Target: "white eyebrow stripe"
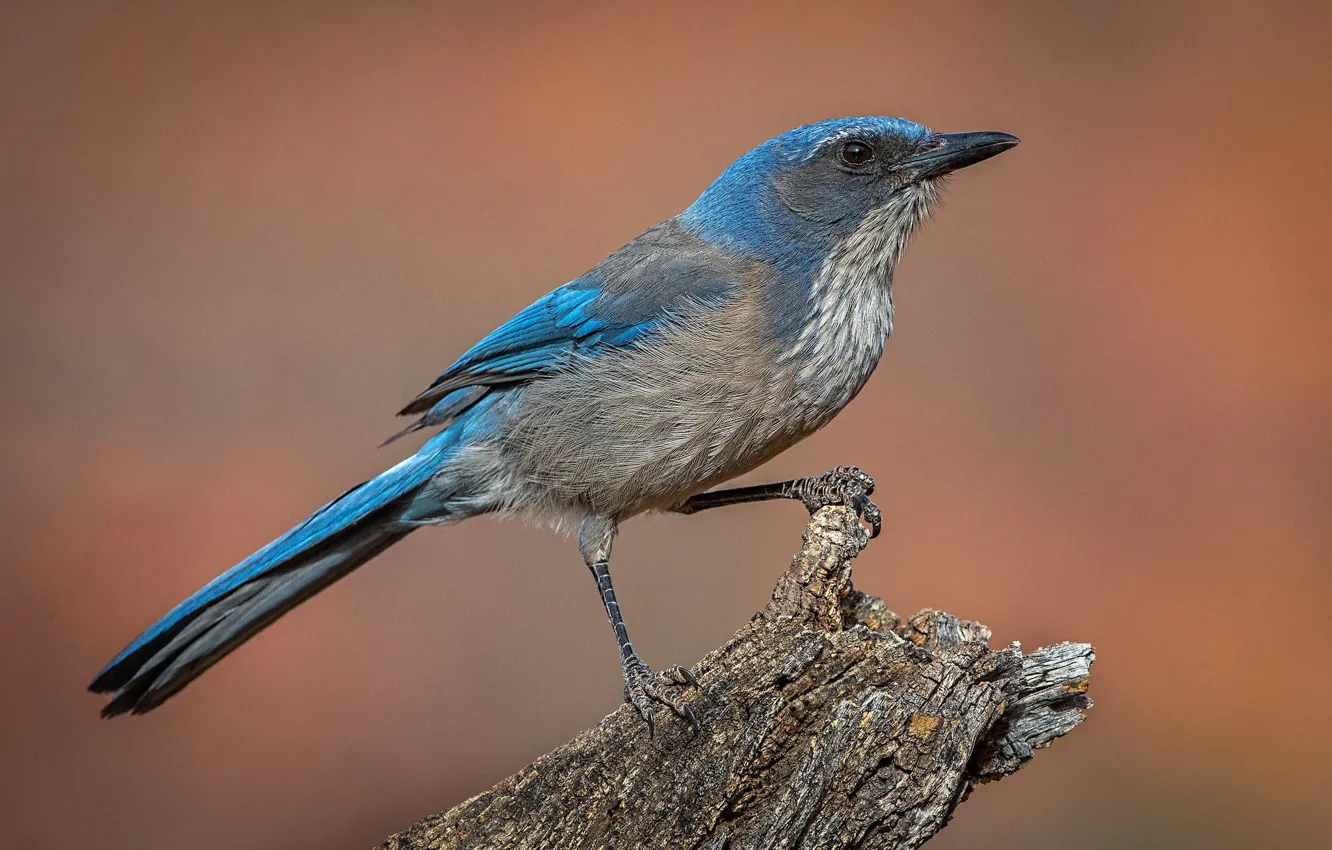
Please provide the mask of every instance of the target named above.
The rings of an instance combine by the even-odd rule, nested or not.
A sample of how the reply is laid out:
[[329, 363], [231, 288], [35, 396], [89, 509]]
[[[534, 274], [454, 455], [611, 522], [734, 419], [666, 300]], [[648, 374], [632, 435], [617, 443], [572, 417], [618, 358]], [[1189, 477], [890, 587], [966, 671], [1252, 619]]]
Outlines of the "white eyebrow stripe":
[[853, 138], [860, 138], [874, 135], [868, 127], [860, 127], [844, 128], [818, 142], [803, 160], [807, 162], [836, 143]]

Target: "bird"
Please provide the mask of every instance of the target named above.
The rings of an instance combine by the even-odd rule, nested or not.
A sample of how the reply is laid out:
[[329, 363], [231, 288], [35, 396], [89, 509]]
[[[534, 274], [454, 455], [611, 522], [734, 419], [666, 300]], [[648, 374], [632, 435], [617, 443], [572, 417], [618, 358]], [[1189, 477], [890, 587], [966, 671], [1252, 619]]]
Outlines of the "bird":
[[101, 715], [150, 712], [279, 617], [423, 526], [444, 525], [485, 514], [516, 514], [573, 532], [616, 637], [625, 697], [654, 733], [654, 711], [665, 707], [697, 729], [697, 716], [679, 693], [699, 683], [690, 668], [675, 666], [656, 673], [641, 660], [629, 637], [609, 573], [612, 543], [624, 521], [649, 512], [691, 513], [726, 505], [775, 499], [798, 499], [812, 512], [827, 504], [846, 504], [878, 535], [882, 516], [872, 501], [874, 479], [854, 466], [767, 485], [717, 489], [717, 485], [754, 469], [824, 426], [857, 395], [875, 370], [893, 326], [893, 271], [912, 233], [928, 214], [949, 174], [1012, 148], [1020, 140], [1003, 132], [938, 133], [904, 118], [868, 116], [822, 120], [781, 133], [738, 157], [681, 213], [652, 226], [585, 273], [534, 301], [468, 350], [398, 412], [415, 418], [386, 443], [421, 429], [438, 429], [414, 454], [347, 491], [195, 592], [132, 641], [95, 676], [88, 689], [111, 695]]

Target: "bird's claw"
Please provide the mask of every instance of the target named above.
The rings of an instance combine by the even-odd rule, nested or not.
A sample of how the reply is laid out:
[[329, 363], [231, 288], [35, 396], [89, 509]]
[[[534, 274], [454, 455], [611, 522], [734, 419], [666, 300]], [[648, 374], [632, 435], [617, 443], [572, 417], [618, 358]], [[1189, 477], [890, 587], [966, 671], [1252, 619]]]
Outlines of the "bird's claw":
[[625, 685], [624, 690], [624, 700], [632, 705], [647, 724], [650, 738], [655, 734], [654, 712], [652, 706], [654, 701], [665, 705], [688, 723], [697, 734], [701, 729], [700, 723], [690, 705], [665, 694], [659, 686], [659, 679], [666, 679], [670, 684], [698, 686], [698, 680], [687, 667], [675, 666], [664, 670], [660, 677], [638, 658], [633, 657], [624, 666]]
[[683, 685], [690, 685], [694, 687], [699, 687], [699, 682], [694, 673], [687, 667], [676, 665], [662, 670], [662, 675], [676, 684]]
[[803, 479], [796, 482], [796, 493], [811, 513], [830, 505], [845, 505], [854, 511], [860, 519], [871, 527], [871, 539], [880, 535], [882, 524], [881, 510], [868, 498], [874, 493], [875, 483], [873, 477], [854, 466], [840, 466], [822, 475]]

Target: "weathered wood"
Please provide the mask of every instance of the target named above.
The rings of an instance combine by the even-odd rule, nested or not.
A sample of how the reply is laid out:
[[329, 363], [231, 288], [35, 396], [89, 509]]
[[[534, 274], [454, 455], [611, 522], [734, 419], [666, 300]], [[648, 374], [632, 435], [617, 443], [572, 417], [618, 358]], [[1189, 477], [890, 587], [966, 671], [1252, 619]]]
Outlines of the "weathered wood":
[[834, 506], [817, 512], [805, 530], [803, 549], [777, 584], [771, 602], [729, 641], [693, 667], [701, 686], [675, 686], [691, 703], [703, 727], [697, 737], [681, 719], [659, 714], [655, 739], [628, 705], [490, 789], [387, 840], [385, 850], [437, 848], [698, 848], [704, 850], [791, 848], [902, 848], [919, 846], [942, 827], [975, 784], [1010, 775], [1042, 748], [1083, 722], [1092, 646], [1065, 642], [1024, 656], [1017, 645], [992, 651], [987, 627], [928, 609], [903, 622], [878, 599], [851, 589], [851, 561], [866, 544], [866, 533], [850, 510]]

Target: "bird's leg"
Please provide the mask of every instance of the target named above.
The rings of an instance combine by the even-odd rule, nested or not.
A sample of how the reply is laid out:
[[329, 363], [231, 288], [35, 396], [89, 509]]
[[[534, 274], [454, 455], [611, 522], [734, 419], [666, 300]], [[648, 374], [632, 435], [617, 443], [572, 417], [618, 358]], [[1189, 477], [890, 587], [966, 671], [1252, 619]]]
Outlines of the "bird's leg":
[[[615, 635], [625, 683], [624, 698], [634, 707], [647, 723], [650, 737], [654, 734], [654, 716], [652, 701], [662, 703], [687, 721], [697, 730], [700, 724], [690, 706], [670, 698], [660, 690], [657, 676], [638, 656], [630, 640], [615, 594], [609, 569], [609, 558], [612, 541], [617, 529], [613, 519], [594, 517], [583, 520], [579, 534], [580, 551], [593, 576]], [[699, 685], [689, 668], [677, 666], [663, 671], [663, 676], [673, 684]]]
[[881, 530], [881, 512], [868, 497], [874, 492], [875, 483], [873, 478], [855, 466], [840, 466], [822, 475], [802, 478], [775, 483], [705, 492], [691, 497], [672, 510], [679, 513], [690, 514], [716, 507], [776, 499], [793, 499], [802, 501], [811, 514], [828, 505], [846, 505], [871, 527], [871, 537], [877, 537]]

